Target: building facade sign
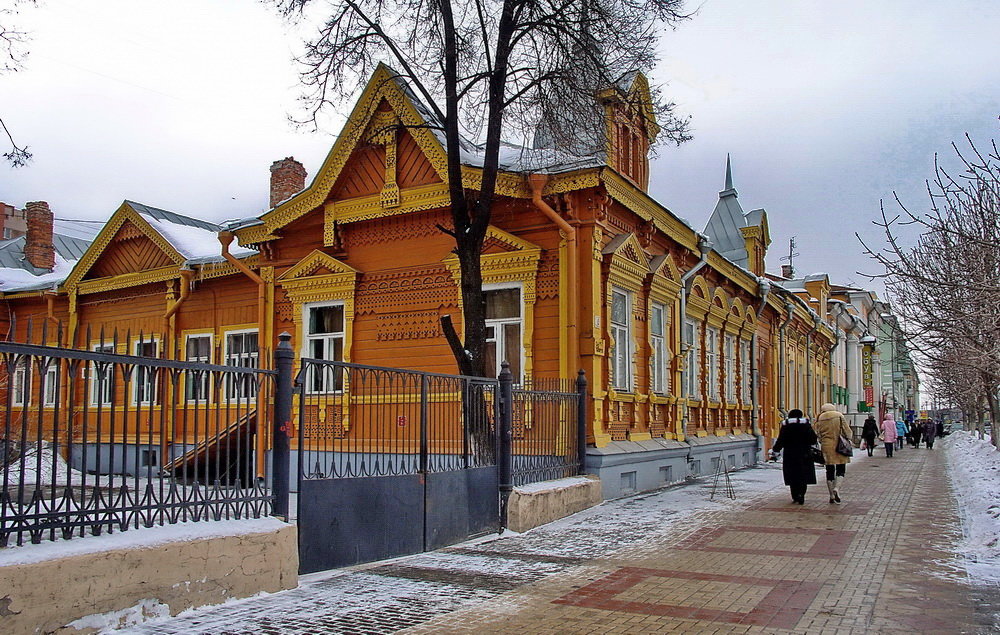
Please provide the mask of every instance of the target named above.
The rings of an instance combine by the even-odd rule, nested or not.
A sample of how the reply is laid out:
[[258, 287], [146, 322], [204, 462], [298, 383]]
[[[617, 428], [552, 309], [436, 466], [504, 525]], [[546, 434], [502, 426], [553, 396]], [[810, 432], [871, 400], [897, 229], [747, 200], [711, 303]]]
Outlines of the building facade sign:
[[864, 391], [864, 396], [866, 404], [870, 407], [874, 407], [873, 374], [873, 370], [872, 347], [865, 345], [862, 349], [862, 380]]

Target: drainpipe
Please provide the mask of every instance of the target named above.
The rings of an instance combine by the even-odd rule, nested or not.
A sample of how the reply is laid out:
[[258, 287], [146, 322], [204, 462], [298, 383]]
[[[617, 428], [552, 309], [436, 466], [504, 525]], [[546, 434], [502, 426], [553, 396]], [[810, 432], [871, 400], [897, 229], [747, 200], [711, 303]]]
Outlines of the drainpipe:
[[179, 271], [181, 278], [179, 296], [167, 310], [164, 316], [165, 321], [169, 321], [173, 318], [180, 307], [189, 295], [192, 281], [195, 271], [185, 264]]
[[47, 319], [55, 325], [59, 325], [59, 321], [54, 314], [54, 303], [57, 293], [55, 289], [51, 289], [39, 293], [45, 298], [47, 307]]
[[788, 410], [786, 401], [787, 395], [786, 382], [787, 376], [786, 371], [787, 343], [786, 328], [793, 318], [794, 312], [794, 307], [790, 302], [785, 304], [787, 316], [779, 327], [779, 403], [778, 407], [783, 419], [787, 417]]
[[[833, 354], [839, 344], [839, 338], [838, 334], [839, 326], [839, 318], [843, 313], [843, 307], [839, 304], [835, 304], [836, 315], [833, 315], [833, 320], [834, 342], [828, 349], [828, 396], [832, 397], [832, 390], [834, 383], [834, 361]], [[845, 335], [845, 345], [846, 343], [846, 333]]]
[[[758, 351], [759, 343], [756, 328], [751, 337], [750, 351], [751, 383], [751, 429], [755, 439], [755, 460], [763, 450], [763, 434], [760, 428], [759, 413], [759, 382]], [[760, 302], [756, 310], [756, 317], [759, 318], [763, 311], [771, 291], [771, 283], [765, 278], [761, 276], [758, 280], [758, 294], [760, 298]]]
[[[229, 252], [229, 247], [234, 239], [232, 232], [224, 230], [219, 232], [218, 237], [221, 244], [221, 255], [238, 270], [257, 284], [258, 320], [258, 365], [264, 369], [268, 368], [271, 361], [264, 352], [271, 349], [268, 341], [266, 347], [260, 346], [264, 342], [266, 283], [262, 278]], [[268, 418], [265, 413], [257, 412], [257, 419], [257, 476], [262, 479], [265, 475], [265, 453], [267, 448], [268, 428], [264, 423]], [[264, 382], [259, 382], [259, 386], [257, 403], [260, 405]]]
[[[694, 277], [707, 263], [707, 259], [712, 249], [712, 243], [708, 236], [699, 233], [697, 245], [700, 253], [700, 259], [695, 265], [681, 276], [680, 303], [680, 314], [679, 319], [682, 337], [681, 346], [686, 355], [685, 343], [683, 339], [683, 333], [686, 320], [686, 311], [687, 299]], [[688, 421], [689, 408], [688, 403], [687, 382], [682, 382], [680, 395], [683, 408], [682, 426], [685, 432]]]
[[813, 383], [813, 376], [812, 363], [813, 359], [812, 344], [812, 336], [819, 328], [822, 322], [818, 314], [813, 313], [813, 326], [806, 336], [806, 371], [807, 389], [806, 393], [807, 405], [810, 409], [813, 407], [814, 394]]
[[[258, 287], [258, 334], [262, 344], [265, 324], [265, 283], [262, 278], [229, 252], [229, 248], [234, 239], [233, 233], [225, 230], [218, 233], [218, 237], [222, 247], [221, 255], [228, 262], [253, 281]], [[259, 355], [259, 363], [262, 368], [267, 368], [269, 360], [265, 359], [266, 355]]]
[[532, 201], [536, 208], [554, 223], [565, 236], [567, 245], [567, 304], [568, 308], [567, 325], [568, 351], [568, 371], [572, 376], [579, 365], [579, 355], [578, 318], [579, 314], [578, 299], [578, 276], [579, 272], [577, 234], [576, 230], [551, 207], [542, 199], [542, 190], [550, 178], [547, 174], [528, 174], [527, 178], [532, 194]]

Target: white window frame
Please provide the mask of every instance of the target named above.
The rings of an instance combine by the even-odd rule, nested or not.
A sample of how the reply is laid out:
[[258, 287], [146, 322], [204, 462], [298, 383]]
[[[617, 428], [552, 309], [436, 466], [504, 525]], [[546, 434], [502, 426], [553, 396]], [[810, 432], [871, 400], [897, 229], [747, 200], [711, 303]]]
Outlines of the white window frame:
[[724, 359], [725, 373], [725, 395], [727, 403], [736, 403], [736, 371], [737, 367], [736, 348], [736, 335], [726, 333], [724, 337], [724, 351], [725, 355]]
[[[631, 393], [633, 384], [633, 374], [631, 362], [632, 344], [632, 297], [629, 291], [613, 286], [609, 315], [609, 322], [612, 338], [614, 342], [611, 358], [612, 368], [612, 386], [617, 390]], [[617, 293], [625, 299], [625, 323], [614, 322], [614, 297]], [[623, 367], [625, 370], [623, 377], [621, 372]]]
[[[319, 341], [323, 342], [323, 355], [322, 359], [330, 361], [343, 361], [343, 354], [346, 344], [346, 338], [347, 318], [345, 301], [339, 301], [316, 302], [303, 304], [302, 321], [302, 357], [313, 358], [311, 351], [313, 342]], [[306, 393], [315, 395], [322, 394], [335, 394], [341, 391], [343, 378], [340, 373], [341, 387], [337, 388], [336, 381], [339, 374], [335, 371], [330, 371], [329, 367], [313, 365], [309, 370], [306, 380]], [[340, 307], [342, 311], [342, 318], [341, 331], [318, 334], [309, 334], [310, 316], [310, 310], [327, 307]], [[318, 368], [322, 368], [322, 386], [318, 388], [314, 386], [315, 373]], [[340, 341], [342, 354], [339, 360], [334, 357], [335, 345], [336, 340]], [[333, 386], [325, 385], [332, 382]]]
[[[222, 359], [223, 365], [245, 367], [260, 368], [260, 336], [259, 329], [253, 328], [239, 329], [226, 330], [222, 332], [223, 354]], [[251, 333], [257, 334], [257, 350], [255, 356], [256, 363], [252, 366], [236, 365], [230, 364], [229, 337], [236, 335], [244, 335]], [[230, 374], [224, 383], [225, 387], [225, 400], [229, 402], [246, 402], [256, 399], [256, 394], [245, 396], [238, 394], [243, 390], [239, 388], [234, 389], [233, 379], [239, 374]], [[240, 359], [251, 359], [245, 353], [241, 353]]]
[[[137, 365], [133, 368], [131, 399], [131, 405], [136, 406], [150, 406], [157, 405], [159, 372], [156, 367]], [[145, 357], [149, 359], [158, 359], [161, 352], [161, 343], [158, 337], [153, 337], [148, 339], [134, 340], [130, 343], [131, 354], [137, 357]], [[139, 347], [153, 343], [155, 348], [152, 356], [142, 356]], [[150, 392], [147, 399], [140, 399], [140, 386], [145, 383], [149, 384]], [[147, 373], [152, 373], [152, 382], [147, 382], [140, 378]]]
[[10, 397], [11, 405], [17, 407], [26, 407], [30, 405], [32, 373], [32, 365], [31, 358], [24, 355], [16, 366], [11, 378], [12, 384], [10, 388]]
[[44, 383], [44, 390], [42, 390], [43, 407], [54, 408], [58, 400], [59, 368], [59, 358], [51, 358], [45, 372]]
[[740, 382], [741, 400], [744, 406], [750, 404], [752, 400], [751, 387], [752, 372], [751, 367], [751, 341], [744, 339], [740, 339], [740, 369], [741, 367]]
[[[184, 351], [185, 361], [207, 364], [212, 364], [214, 349], [214, 337], [212, 333], [186, 333], [184, 339]], [[184, 401], [188, 403], [205, 403], [211, 401], [212, 386], [214, 382], [212, 380], [211, 373], [201, 373], [197, 375], [189, 371], [185, 374], [184, 383]], [[188, 344], [191, 339], [208, 339], [208, 349], [209, 353], [207, 359], [190, 359], [188, 356]], [[188, 387], [190, 381], [196, 381], [202, 383], [204, 387], [204, 394], [201, 398], [197, 397], [192, 398], [189, 393]]]
[[[92, 407], [110, 406], [114, 398], [116, 363], [107, 363], [104, 378], [100, 378], [96, 362], [92, 362], [88, 368], [91, 374], [89, 402]], [[113, 342], [91, 344], [91, 350], [98, 353], [115, 354], [116, 348]], [[100, 397], [107, 395], [107, 399], [102, 401]]]
[[700, 370], [700, 350], [701, 346], [700, 337], [701, 326], [697, 321], [685, 319], [684, 324], [684, 344], [688, 347], [686, 352], [683, 381], [688, 399], [695, 400], [700, 400], [701, 394], [699, 382]]
[[[650, 338], [651, 342], [650, 371], [650, 388], [652, 392], [664, 395], [670, 394], [670, 376], [671, 356], [669, 347], [667, 343], [668, 323], [668, 314], [666, 305], [653, 301], [650, 313]], [[654, 330], [655, 321], [654, 317], [658, 312], [660, 316], [660, 333]]]
[[720, 369], [720, 334], [719, 330], [713, 327], [708, 327], [706, 331], [706, 357], [707, 373], [706, 380], [708, 397], [710, 401], [716, 402], [720, 401], [719, 389]]
[[519, 376], [513, 377], [514, 384], [520, 384], [523, 380], [523, 376], [525, 365], [524, 342], [525, 326], [524, 322], [525, 306], [523, 285], [519, 282], [508, 282], [506, 283], [495, 283], [485, 284], [481, 287], [484, 292], [517, 289], [519, 298], [519, 316], [515, 318], [504, 318], [488, 319], [484, 322], [487, 328], [493, 327], [494, 336], [485, 341], [495, 341], [495, 367], [499, 373], [503, 361], [511, 361], [503, 359], [506, 348], [506, 336], [503, 326], [509, 324], [518, 324], [520, 337], [517, 346], [519, 357]]

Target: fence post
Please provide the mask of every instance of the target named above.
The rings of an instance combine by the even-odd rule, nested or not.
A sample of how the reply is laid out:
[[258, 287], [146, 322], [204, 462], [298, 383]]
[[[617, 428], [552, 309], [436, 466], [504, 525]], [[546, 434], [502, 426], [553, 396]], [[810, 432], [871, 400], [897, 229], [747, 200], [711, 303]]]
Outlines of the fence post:
[[513, 378], [507, 362], [502, 362], [502, 369], [498, 378], [499, 384], [499, 401], [500, 405], [498, 430], [499, 439], [498, 473], [499, 479], [500, 501], [500, 522], [501, 530], [507, 527], [507, 509], [510, 495], [513, 489], [512, 428], [513, 396]]
[[290, 343], [291, 335], [286, 332], [279, 334], [279, 343], [275, 353], [275, 366], [277, 374], [272, 436], [273, 440], [272, 471], [273, 514], [287, 519], [289, 510], [290, 460], [290, 440], [293, 428], [291, 419], [293, 396], [293, 372], [294, 352]]
[[580, 368], [576, 382], [577, 402], [577, 448], [579, 465], [578, 470], [578, 474], [586, 474], [586, 469], [585, 463], [586, 459], [587, 421], [586, 417], [587, 409], [587, 390], [588, 384], [584, 370]]

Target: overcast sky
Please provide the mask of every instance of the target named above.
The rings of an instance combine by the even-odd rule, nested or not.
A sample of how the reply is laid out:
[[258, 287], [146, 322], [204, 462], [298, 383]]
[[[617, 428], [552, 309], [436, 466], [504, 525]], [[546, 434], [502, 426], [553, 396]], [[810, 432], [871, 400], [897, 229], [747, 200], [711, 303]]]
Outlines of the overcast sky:
[[[760, 207], [768, 210], [772, 242], [767, 265], [777, 271], [791, 236], [797, 236], [796, 273], [829, 272], [835, 283], [867, 284], [855, 271], [872, 271], [853, 232], [874, 237], [880, 198], [890, 198], [894, 189], [916, 208], [924, 205], [923, 180], [931, 175], [934, 152], [949, 153], [949, 144], [967, 133], [984, 142], [1000, 136], [1000, 3], [990, 0], [920, 1], [705, 0], [692, 20], [663, 35], [661, 63], [652, 77], [693, 121], [694, 140], [678, 148], [662, 147], [652, 169], [652, 195], [698, 228], [704, 227], [723, 186], [726, 154], [731, 153], [735, 185], [745, 211]], [[25, 71], [0, 77], [0, 113], [20, 144], [28, 144], [35, 157], [27, 168], [0, 167], [0, 200], [19, 206], [30, 200], [48, 200], [58, 218], [104, 219], [126, 198], [209, 220], [255, 215], [266, 208], [270, 162], [291, 155], [302, 161], [312, 177], [330, 148], [337, 130], [300, 131], [287, 122], [296, 111], [297, 69], [292, 59], [302, 37], [256, 0], [41, 0], [40, 7], [24, 9], [20, 21], [33, 32]]]

